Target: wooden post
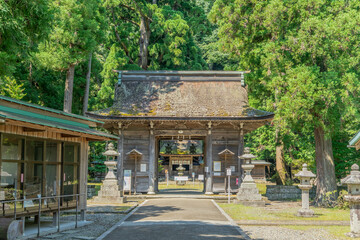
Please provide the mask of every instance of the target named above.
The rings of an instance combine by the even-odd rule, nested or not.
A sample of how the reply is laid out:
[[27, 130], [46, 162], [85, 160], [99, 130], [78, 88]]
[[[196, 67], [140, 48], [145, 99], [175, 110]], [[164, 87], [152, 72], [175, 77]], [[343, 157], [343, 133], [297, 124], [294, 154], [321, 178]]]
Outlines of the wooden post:
[[80, 157], [79, 162], [80, 160], [79, 172], [80, 176], [79, 177], [80, 180], [79, 185], [79, 195], [80, 193], [79, 200], [79, 205], [80, 209], [86, 209], [87, 203], [87, 183], [88, 163], [88, 147], [89, 149], [88, 141], [86, 141], [86, 138], [82, 138], [80, 148]]
[[148, 194], [155, 194], [154, 188], [155, 182], [155, 138], [153, 130], [153, 124], [151, 121], [150, 126], [149, 147], [149, 186], [147, 195]]
[[123, 190], [123, 177], [124, 171], [123, 167], [124, 157], [123, 145], [124, 139], [123, 127], [121, 122], [119, 123], [118, 124], [118, 128], [119, 126], [118, 133], [119, 137], [117, 146], [117, 150], [119, 154], [117, 164], [117, 176], [119, 188], [119, 190], [122, 196], [124, 195]]
[[213, 194], [212, 189], [212, 167], [213, 163], [212, 154], [212, 132], [211, 127], [212, 123], [210, 121], [208, 124], [208, 133], [206, 139], [206, 160], [208, 169], [208, 173], [206, 175], [206, 189], [205, 194]]
[[[244, 138], [243, 123], [240, 123], [239, 139], [238, 150], [238, 156], [239, 156], [243, 155], [244, 147]], [[238, 185], [239, 189], [242, 181], [243, 172], [242, 165], [242, 159], [238, 158]]]
[[136, 194], [137, 188], [136, 190], [137, 186], [137, 155], [135, 155], [135, 164], [134, 179], [134, 195], [136, 195]]

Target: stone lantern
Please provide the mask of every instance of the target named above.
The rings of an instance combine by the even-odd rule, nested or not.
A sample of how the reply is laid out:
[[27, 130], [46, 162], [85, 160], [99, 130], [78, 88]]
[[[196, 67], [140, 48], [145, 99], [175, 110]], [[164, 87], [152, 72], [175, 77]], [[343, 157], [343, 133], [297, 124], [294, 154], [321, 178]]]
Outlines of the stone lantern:
[[261, 206], [265, 206], [265, 201], [262, 200], [262, 197], [251, 175], [251, 172], [255, 165], [251, 164], [251, 160], [257, 157], [250, 153], [250, 148], [246, 147], [243, 155], [239, 156], [240, 159], [244, 159], [245, 163], [245, 164], [241, 165], [245, 172], [245, 176], [238, 190], [237, 197], [237, 202], [246, 205]]
[[94, 202], [109, 203], [122, 203], [126, 202], [126, 198], [122, 196], [122, 194], [120, 190], [119, 191], [118, 181], [114, 173], [114, 169], [117, 164], [117, 161], [115, 161], [115, 157], [120, 155], [117, 151], [115, 151], [113, 143], [109, 143], [107, 149], [103, 154], [108, 159], [104, 163], [107, 167], [109, 171], [108, 172], [102, 185], [97, 197], [94, 198]]
[[307, 164], [303, 164], [303, 170], [294, 175], [300, 178], [302, 182], [298, 186], [302, 191], [302, 208], [298, 210], [298, 214], [296, 215], [303, 217], [311, 217], [315, 214], [313, 210], [309, 208], [309, 191], [312, 187], [312, 184], [310, 183], [310, 179], [315, 177], [317, 176], [307, 169]]
[[357, 164], [353, 164], [355, 165], [352, 165], [350, 175], [341, 180], [342, 185], [343, 184], [347, 184], [348, 188], [348, 195], [345, 195], [344, 200], [348, 202], [349, 202], [350, 208], [350, 224], [351, 232], [346, 234], [348, 235], [348, 236], [356, 238], [360, 237], [360, 174], [359, 167]]

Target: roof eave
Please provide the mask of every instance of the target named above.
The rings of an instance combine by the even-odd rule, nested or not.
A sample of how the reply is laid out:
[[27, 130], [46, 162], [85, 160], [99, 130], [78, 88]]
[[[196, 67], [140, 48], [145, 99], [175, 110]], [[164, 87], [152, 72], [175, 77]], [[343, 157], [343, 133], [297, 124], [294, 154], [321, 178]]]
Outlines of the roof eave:
[[358, 131], [356, 135], [349, 141], [349, 147], [355, 146], [356, 144], [360, 139], [360, 131]]
[[91, 117], [103, 120], [130, 120], [128, 121], [137, 120], [152, 120], [156, 121], [157, 120], [161, 121], [168, 120], [185, 120], [206, 121], [218, 120], [237, 121], [241, 121], [262, 120], [268, 120], [273, 119], [274, 115], [275, 114], [264, 115], [266, 116], [242, 117], [219, 117], [215, 116], [203, 117], [178, 117], [166, 116], [162, 117], [148, 116], [113, 116], [107, 115], [107, 116], [91, 113], [87, 113], [88, 116]]

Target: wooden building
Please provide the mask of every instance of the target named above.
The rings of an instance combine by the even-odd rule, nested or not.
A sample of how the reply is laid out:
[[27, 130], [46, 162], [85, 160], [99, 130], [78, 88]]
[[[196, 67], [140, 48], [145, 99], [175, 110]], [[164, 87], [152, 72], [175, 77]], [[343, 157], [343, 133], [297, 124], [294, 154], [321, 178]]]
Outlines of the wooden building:
[[[52, 109], [6, 97], [0, 95], [0, 200], [9, 200], [13, 199], [11, 192], [16, 190], [18, 199], [27, 199], [36, 198], [40, 195], [44, 197], [79, 194], [79, 208], [83, 213], [86, 208], [87, 191], [88, 145], [89, 141], [117, 140], [116, 136], [92, 129], [92, 128], [102, 126], [102, 122], [89, 118]], [[17, 211], [17, 216], [36, 215], [38, 210], [31, 211], [32, 202], [26, 202], [28, 208], [24, 203]], [[67, 202], [76, 200], [70, 197], [66, 199], [67, 203], [62, 199], [62, 208], [67, 207], [72, 208], [76, 206]], [[42, 207], [42, 211], [53, 211], [57, 207], [51, 209], [49, 198], [46, 204]], [[6, 212], [4, 208], [1, 216], [11, 216], [13, 211]]]
[[[242, 180], [241, 160], [237, 157], [243, 153], [244, 145], [244, 135], [271, 121], [273, 117], [273, 113], [254, 109], [248, 106], [248, 95], [244, 77], [245, 72], [205, 71], [121, 71], [119, 75], [119, 80], [115, 88], [115, 99], [112, 107], [87, 114], [91, 117], [104, 122], [104, 128], [119, 136], [118, 149], [120, 156], [117, 169], [123, 169], [128, 175], [130, 170], [141, 169], [141, 175], [136, 184], [136, 192], [146, 192], [153, 195], [157, 190], [158, 172], [158, 161], [168, 161], [169, 170], [176, 172], [172, 166], [178, 165], [180, 160], [186, 166], [189, 175], [194, 169], [196, 160], [197, 174], [205, 174], [205, 194], [225, 191], [225, 169], [230, 166], [233, 170], [233, 176], [231, 180], [231, 189], [237, 189], [236, 178]], [[184, 155], [171, 153], [167, 154], [160, 153], [160, 141], [174, 141], [201, 142], [204, 150], [200, 153]], [[134, 149], [142, 153], [136, 164], [126, 153]], [[120, 187], [122, 185], [124, 171], [119, 171], [118, 175]]]

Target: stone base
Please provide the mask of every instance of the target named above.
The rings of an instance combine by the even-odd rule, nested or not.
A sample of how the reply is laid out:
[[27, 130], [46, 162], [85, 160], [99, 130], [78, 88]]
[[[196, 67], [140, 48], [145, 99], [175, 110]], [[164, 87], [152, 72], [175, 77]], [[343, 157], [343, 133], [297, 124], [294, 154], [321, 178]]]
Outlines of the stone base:
[[147, 195], [155, 195], [156, 193], [152, 191], [151, 192], [147, 192]]
[[300, 217], [314, 217], [314, 211], [310, 209], [302, 209], [298, 210], [298, 211], [296, 215]]
[[96, 196], [92, 201], [88, 201], [91, 203], [103, 203], [110, 204], [114, 203], [119, 204], [125, 203], [127, 202], [127, 198], [125, 197], [120, 197], [108, 196], [100, 197]]
[[346, 236], [353, 238], [360, 238], [360, 233], [348, 232], [350, 233], [345, 233]]
[[258, 201], [246, 201], [234, 200], [233, 202], [236, 204], [241, 204], [245, 206], [261, 207], [265, 207], [265, 201], [262, 200]]
[[127, 202], [125, 196], [124, 198], [119, 190], [119, 187], [116, 179], [105, 179], [102, 186], [101, 187], [100, 191], [98, 192], [98, 196], [95, 197], [93, 201], [95, 203], [123, 203]]
[[237, 195], [237, 199], [240, 201], [262, 201], [262, 197], [255, 185], [255, 187], [243, 187], [243, 184], [239, 189]]
[[213, 195], [215, 193], [211, 192], [205, 192], [205, 195]]

